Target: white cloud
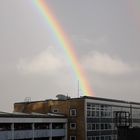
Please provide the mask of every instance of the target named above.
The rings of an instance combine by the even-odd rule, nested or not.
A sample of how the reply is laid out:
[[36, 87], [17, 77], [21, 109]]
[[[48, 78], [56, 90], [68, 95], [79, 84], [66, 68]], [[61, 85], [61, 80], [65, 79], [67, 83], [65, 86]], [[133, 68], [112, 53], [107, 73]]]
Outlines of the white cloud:
[[[24, 74], [39, 74], [41, 75], [54, 74], [63, 70], [67, 67], [68, 68], [67, 62], [66, 61], [64, 57], [61, 53], [60, 51], [55, 48], [51, 47], [48, 47], [47, 49], [33, 57], [27, 58], [21, 58], [17, 66], [19, 71], [20, 72]], [[97, 73], [104, 74], [112, 75], [116, 75], [128, 73], [132, 71], [133, 70], [130, 65], [127, 64], [120, 59], [116, 57], [113, 57], [105, 53], [95, 52], [91, 52], [91, 53], [87, 55], [82, 59], [84, 67], [86, 67], [87, 70], [91, 70]]]
[[86, 68], [94, 71], [98, 73], [106, 74], [111, 75], [116, 75], [128, 73], [132, 71], [132, 70], [131, 66], [124, 62], [120, 59], [116, 57], [113, 57], [105, 53], [96, 52], [92, 52], [92, 53], [84, 58], [84, 64]]
[[79, 44], [83, 44], [90, 45], [99, 46], [104, 45], [108, 43], [108, 37], [105, 35], [101, 37], [94, 37], [94, 39], [92, 38], [91, 40], [91, 38], [79, 35], [73, 35], [72, 37], [74, 42], [78, 43]]
[[64, 59], [60, 53], [60, 51], [55, 49], [52, 47], [48, 47], [47, 49], [42, 52], [31, 58], [24, 58], [20, 59], [20, 60], [17, 67], [18, 67], [18, 69], [21, 73], [28, 74], [50, 74], [54, 73], [59, 70], [66, 64]]

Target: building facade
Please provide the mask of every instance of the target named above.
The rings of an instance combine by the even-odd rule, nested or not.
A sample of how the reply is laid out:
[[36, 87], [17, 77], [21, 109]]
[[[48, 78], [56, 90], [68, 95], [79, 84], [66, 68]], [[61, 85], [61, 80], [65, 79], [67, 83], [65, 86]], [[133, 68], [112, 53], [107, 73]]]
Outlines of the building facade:
[[5, 113], [1, 112], [0, 115], [0, 140], [67, 140], [67, 119], [63, 117], [50, 116], [50, 117], [45, 115], [21, 114], [9, 113]]
[[29, 113], [33, 112], [44, 113], [55, 113], [59, 114], [59, 113], [63, 114], [67, 117], [68, 121], [67, 126], [67, 139], [70, 140], [116, 140], [117, 138], [117, 129], [115, 125], [115, 113], [118, 111], [125, 111], [129, 113], [131, 118], [131, 127], [140, 127], [140, 103], [121, 101], [122, 100], [117, 100], [101, 98], [92, 97], [84, 96], [85, 97], [67, 99], [63, 100], [60, 99], [56, 100], [51, 100], [39, 101], [27, 103], [24, 102], [20, 103], [15, 103], [14, 106], [14, 111], [19, 112], [24, 112]]

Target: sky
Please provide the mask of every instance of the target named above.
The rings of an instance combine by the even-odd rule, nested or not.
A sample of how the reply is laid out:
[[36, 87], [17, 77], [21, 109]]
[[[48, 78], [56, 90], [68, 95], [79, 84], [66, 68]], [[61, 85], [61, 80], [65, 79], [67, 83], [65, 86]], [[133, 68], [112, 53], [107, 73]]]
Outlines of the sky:
[[[79, 63], [80, 63], [87, 76], [87, 79], [91, 86], [94, 92], [93, 96], [131, 101], [140, 102], [140, 54], [139, 56], [140, 48], [140, 4], [139, 0], [99, 0], [70, 0], [72, 1], [64, 0], [47, 0], [47, 4], [53, 12], [53, 14], [59, 22], [65, 32], [68, 36], [69, 40], [73, 43], [73, 47], [76, 51]], [[40, 12], [32, 0], [31, 1], [27, 0], [1, 0], [0, 3], [0, 92], [1, 96], [0, 101], [0, 111], [13, 111], [13, 104], [16, 102], [23, 102], [27, 97], [31, 97], [31, 101], [38, 100], [55, 99], [57, 94], [61, 94], [68, 95], [72, 97], [78, 97], [78, 80], [73, 76], [73, 71], [68, 62], [63, 51], [61, 49], [55, 42], [55, 36], [51, 32]], [[79, 95], [81, 96], [86, 95], [79, 89]]]

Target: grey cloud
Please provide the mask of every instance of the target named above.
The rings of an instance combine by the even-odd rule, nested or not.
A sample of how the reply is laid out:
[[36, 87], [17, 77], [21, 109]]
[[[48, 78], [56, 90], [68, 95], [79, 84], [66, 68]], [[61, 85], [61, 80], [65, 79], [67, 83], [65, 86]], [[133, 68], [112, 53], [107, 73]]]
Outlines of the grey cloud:
[[[72, 41], [78, 57], [79, 63], [81, 63], [84, 69], [87, 74], [87, 78], [96, 94], [96, 96], [121, 99], [139, 101], [140, 99], [139, 93], [140, 89], [139, 82], [140, 84], [140, 62], [139, 64], [140, 56], [139, 54], [140, 50], [140, 36], [139, 23], [135, 21], [131, 10], [131, 6], [128, 0], [120, 0], [114, 1], [110, 0], [102, 1], [93, 0], [89, 1], [80, 1], [82, 0], [71, 1], [61, 0], [61, 5], [59, 0], [47, 0], [48, 5], [50, 6], [55, 16], [59, 21], [69, 38], [68, 39]], [[0, 100], [1, 110], [5, 111], [8, 110], [12, 111], [12, 104], [16, 101], [24, 101], [25, 96], [30, 96], [33, 100], [37, 100], [49, 98], [54, 98], [57, 93], [68, 93], [70, 96], [77, 97], [77, 81], [70, 66], [65, 58], [65, 54], [60, 50], [46, 52], [47, 46], [54, 46], [55, 49], [60, 47], [56, 42], [57, 37], [51, 32], [40, 12], [31, 1], [27, 0], [1, 0], [0, 9], [0, 39], [1, 37], [0, 46], [0, 93], [4, 96]], [[136, 4], [137, 0], [133, 0], [133, 3]], [[139, 9], [136, 10], [138, 14]]]
[[87, 69], [91, 69], [94, 72], [103, 74], [112, 75], [116, 75], [127, 74], [131, 72], [135, 72], [135, 68], [128, 64], [124, 62], [119, 58], [117, 57], [113, 57], [109, 55], [106, 53], [102, 53], [95, 51], [97, 52], [91, 52], [89, 55], [85, 56], [83, 62], [85, 66]]

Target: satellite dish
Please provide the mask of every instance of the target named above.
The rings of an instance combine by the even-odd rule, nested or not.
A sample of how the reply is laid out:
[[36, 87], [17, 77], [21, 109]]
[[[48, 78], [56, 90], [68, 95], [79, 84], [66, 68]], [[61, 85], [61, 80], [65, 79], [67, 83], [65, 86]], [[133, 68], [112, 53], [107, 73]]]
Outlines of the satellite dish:
[[31, 102], [31, 97], [25, 97], [24, 102]]
[[68, 96], [66, 96], [62, 94], [58, 94], [55, 96], [59, 99], [57, 100], [66, 100], [71, 98]]

